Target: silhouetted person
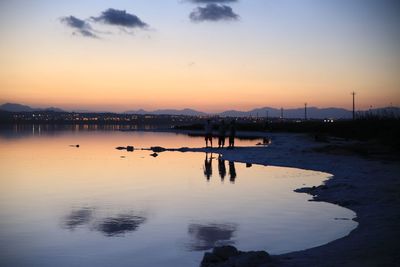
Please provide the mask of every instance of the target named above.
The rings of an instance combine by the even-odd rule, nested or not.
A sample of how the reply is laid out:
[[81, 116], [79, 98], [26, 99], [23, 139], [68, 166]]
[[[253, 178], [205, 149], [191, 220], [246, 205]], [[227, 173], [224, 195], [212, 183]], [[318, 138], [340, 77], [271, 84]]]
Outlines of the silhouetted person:
[[208, 153], [206, 153], [206, 157], [204, 162], [204, 166], [203, 168], [204, 174], [207, 179], [207, 181], [209, 181], [211, 176], [212, 176], [212, 152], [211, 155], [208, 159]]
[[236, 129], [235, 120], [232, 120], [229, 126], [229, 148], [233, 149], [234, 147], [234, 141], [236, 134]]
[[219, 126], [218, 133], [218, 147], [221, 148], [221, 147], [223, 148], [225, 144], [226, 132], [226, 127], [225, 122], [226, 121], [222, 120]]
[[206, 147], [208, 147], [208, 141], [210, 141], [210, 145], [212, 148], [212, 126], [211, 121], [209, 118], [206, 122], [205, 127], [205, 135]]
[[218, 160], [218, 169], [221, 180], [222, 181], [224, 181], [225, 175], [226, 177], [226, 172], [225, 161], [222, 156], [223, 155], [219, 155]]
[[229, 161], [229, 168], [230, 182], [233, 183], [234, 183], [236, 178], [236, 174], [235, 163], [233, 161]]
[[263, 145], [267, 145], [271, 143], [271, 142], [270, 138], [266, 137], [264, 137], [263, 140]]

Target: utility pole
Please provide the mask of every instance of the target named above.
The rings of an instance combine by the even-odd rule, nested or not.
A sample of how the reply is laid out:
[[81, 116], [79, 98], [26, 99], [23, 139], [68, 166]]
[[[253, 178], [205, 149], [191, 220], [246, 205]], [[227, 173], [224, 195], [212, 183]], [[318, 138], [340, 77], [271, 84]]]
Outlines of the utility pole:
[[304, 119], [307, 120], [307, 103], [304, 103], [305, 108], [304, 111]]
[[283, 107], [281, 107], [281, 120], [283, 120]]
[[352, 117], [354, 121], [355, 119], [355, 97], [356, 93], [354, 91], [351, 93], [352, 97], [352, 102], [353, 106], [352, 111]]

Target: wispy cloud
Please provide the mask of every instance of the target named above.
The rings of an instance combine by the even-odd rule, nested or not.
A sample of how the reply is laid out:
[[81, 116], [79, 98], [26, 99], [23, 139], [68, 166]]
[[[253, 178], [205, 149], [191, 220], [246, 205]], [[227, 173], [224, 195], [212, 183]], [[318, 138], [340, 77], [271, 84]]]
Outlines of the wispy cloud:
[[101, 15], [97, 17], [92, 17], [90, 18], [96, 22], [101, 22], [105, 24], [116, 26], [132, 28], [147, 28], [149, 24], [147, 24], [141, 20], [138, 16], [129, 13], [124, 10], [120, 10], [109, 8], [101, 13]]
[[217, 4], [211, 3], [212, 4], [208, 4], [204, 7], [197, 7], [195, 10], [190, 13], [189, 18], [194, 22], [212, 21], [231, 20], [238, 20], [240, 16], [233, 12], [232, 8], [226, 5]]
[[62, 23], [75, 30], [73, 33], [78, 34], [82, 36], [87, 37], [97, 38], [97, 34], [94, 34], [93, 30], [90, 24], [84, 20], [82, 20], [76, 17], [72, 16], [67, 16], [69, 17], [62, 17], [60, 20]]

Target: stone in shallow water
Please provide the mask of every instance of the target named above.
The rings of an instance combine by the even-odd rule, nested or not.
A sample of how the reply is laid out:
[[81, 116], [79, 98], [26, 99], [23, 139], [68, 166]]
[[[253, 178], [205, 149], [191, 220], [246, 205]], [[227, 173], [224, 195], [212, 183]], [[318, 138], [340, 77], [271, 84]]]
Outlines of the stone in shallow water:
[[223, 246], [219, 247], [215, 247], [213, 250], [212, 254], [223, 260], [228, 260], [230, 257], [235, 256], [239, 254], [239, 252], [235, 247], [231, 246]]
[[272, 264], [270, 255], [264, 251], [256, 251], [244, 252], [238, 251], [235, 247], [231, 246], [223, 246], [214, 248], [212, 252], [206, 252], [201, 263], [200, 267], [264, 267], [273, 266]]
[[158, 153], [166, 151], [166, 149], [162, 147], [158, 146], [154, 146], [150, 148], [152, 149], [151, 150], [154, 152]]
[[271, 259], [268, 253], [264, 251], [249, 251], [251, 252], [247, 252], [243, 253], [235, 258], [233, 258], [233, 261], [231, 266], [240, 267], [265, 267], [272, 266]]
[[133, 152], [134, 151], [134, 147], [133, 146], [129, 146], [125, 147], [119, 146], [120, 147], [116, 147], [115, 149], [120, 150], [127, 150], [129, 152]]

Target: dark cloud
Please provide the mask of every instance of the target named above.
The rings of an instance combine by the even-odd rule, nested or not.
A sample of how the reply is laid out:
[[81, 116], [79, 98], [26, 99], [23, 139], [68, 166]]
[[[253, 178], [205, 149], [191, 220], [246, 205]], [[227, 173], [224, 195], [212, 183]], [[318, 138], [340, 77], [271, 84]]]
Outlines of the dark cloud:
[[75, 31], [74, 34], [78, 33], [79, 34], [86, 37], [90, 37], [94, 38], [98, 37], [93, 33], [93, 30], [91, 26], [88, 22], [85, 21], [80, 19], [73, 16], [69, 16], [67, 17], [63, 17], [59, 20], [63, 23], [69, 27], [70, 27], [76, 30]]
[[190, 14], [190, 19], [195, 22], [210, 21], [232, 20], [237, 20], [239, 19], [239, 15], [235, 14], [232, 9], [231, 7], [224, 5], [217, 4], [211, 3], [212, 4], [208, 4], [204, 7], [198, 7], [191, 13]]
[[187, 248], [191, 251], [203, 251], [208, 250], [216, 246], [223, 245], [230, 245], [234, 244], [233, 238], [235, 233], [237, 230], [237, 226], [234, 224], [217, 224], [213, 223], [211, 224], [202, 225], [200, 224], [190, 224], [188, 228], [188, 232], [192, 239]]
[[100, 16], [96, 17], [92, 17], [93, 21], [100, 22], [111, 25], [132, 28], [146, 28], [149, 26], [144, 22], [143, 22], [140, 18], [133, 14], [128, 13], [124, 10], [119, 10], [110, 8], [105, 11], [102, 12]]
[[231, 3], [238, 2], [238, 0], [187, 0], [187, 2], [190, 2], [198, 4], [202, 4], [217, 3]]

